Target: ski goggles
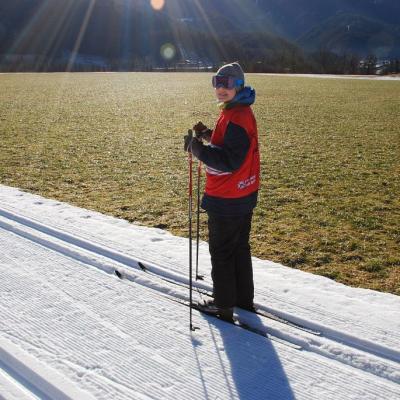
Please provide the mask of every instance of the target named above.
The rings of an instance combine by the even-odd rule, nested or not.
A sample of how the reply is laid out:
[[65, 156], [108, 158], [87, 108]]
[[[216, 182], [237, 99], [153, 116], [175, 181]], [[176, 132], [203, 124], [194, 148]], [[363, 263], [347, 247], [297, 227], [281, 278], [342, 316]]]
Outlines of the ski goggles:
[[245, 82], [241, 79], [237, 79], [233, 77], [229, 76], [216, 75], [212, 77], [212, 86], [215, 88], [222, 87], [228, 89], [233, 89], [233, 88], [242, 86]]

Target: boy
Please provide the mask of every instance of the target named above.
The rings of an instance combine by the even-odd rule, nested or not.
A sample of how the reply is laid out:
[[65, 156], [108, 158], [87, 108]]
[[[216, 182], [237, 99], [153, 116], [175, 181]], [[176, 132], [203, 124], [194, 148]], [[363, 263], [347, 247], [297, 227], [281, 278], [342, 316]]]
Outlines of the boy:
[[[232, 321], [234, 305], [249, 310], [253, 309], [254, 292], [253, 275], [249, 239], [253, 209], [256, 205], [260, 178], [260, 164], [256, 121], [250, 106], [255, 102], [255, 90], [244, 86], [244, 74], [240, 65], [235, 62], [221, 66], [212, 80], [216, 96], [220, 103], [221, 112], [215, 127], [212, 131], [200, 122], [193, 127], [197, 135], [193, 138], [191, 129], [185, 139], [184, 149], [206, 164], [206, 184], [201, 206], [208, 213], [209, 250], [211, 255], [214, 302], [208, 302], [202, 306], [206, 312], [228, 321]], [[203, 141], [211, 143], [206, 146]]]

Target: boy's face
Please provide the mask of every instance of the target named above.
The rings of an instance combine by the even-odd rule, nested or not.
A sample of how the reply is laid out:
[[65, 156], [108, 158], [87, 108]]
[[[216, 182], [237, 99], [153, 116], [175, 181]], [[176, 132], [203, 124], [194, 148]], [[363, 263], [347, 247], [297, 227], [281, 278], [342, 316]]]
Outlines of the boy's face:
[[235, 88], [231, 89], [229, 89], [222, 87], [218, 87], [216, 88], [215, 89], [216, 96], [218, 100], [218, 101], [223, 102], [225, 103], [230, 101], [234, 98], [236, 94], [236, 90]]

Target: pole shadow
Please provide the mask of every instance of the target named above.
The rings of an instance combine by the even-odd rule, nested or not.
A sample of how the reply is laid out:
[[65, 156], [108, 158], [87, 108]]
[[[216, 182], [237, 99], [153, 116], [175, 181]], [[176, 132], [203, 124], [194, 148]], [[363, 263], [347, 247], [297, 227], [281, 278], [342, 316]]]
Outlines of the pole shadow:
[[[214, 343], [224, 379], [220, 386], [225, 385], [224, 390], [227, 394], [223, 397], [217, 399], [231, 400], [235, 399], [242, 400], [295, 400], [295, 396], [290, 386], [289, 381], [282, 364], [272, 342], [267, 338], [261, 336], [212, 317], [207, 316], [203, 318], [208, 322], [212, 339]], [[199, 360], [197, 360], [205, 396], [209, 399]], [[258, 326], [263, 325], [260, 317], [254, 315], [254, 321]], [[222, 339], [223, 349], [218, 342], [218, 335]]]

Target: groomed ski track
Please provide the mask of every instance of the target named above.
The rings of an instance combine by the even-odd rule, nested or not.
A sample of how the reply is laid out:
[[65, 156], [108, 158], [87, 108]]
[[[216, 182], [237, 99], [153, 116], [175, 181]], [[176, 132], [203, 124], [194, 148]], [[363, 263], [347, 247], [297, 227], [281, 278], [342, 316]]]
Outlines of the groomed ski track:
[[[321, 338], [281, 323], [239, 311], [246, 322], [303, 347], [301, 352], [193, 311], [194, 324], [201, 329], [190, 334], [187, 308], [168, 300], [165, 296], [187, 298], [187, 290], [157, 278], [156, 274], [184, 283], [187, 275], [187, 241], [158, 230], [132, 226], [122, 221], [22, 192], [0, 185], [0, 399], [48, 398], [110, 399], [397, 399], [400, 395], [400, 350], [399, 330], [393, 329], [383, 309], [380, 316], [369, 320], [356, 315], [349, 324], [350, 312], [320, 307], [308, 298], [299, 304], [294, 286], [292, 296], [290, 285], [272, 285], [271, 281], [300, 278], [303, 286], [323, 279], [272, 264], [266, 266], [274, 272], [268, 277], [263, 262], [255, 260], [256, 302], [266, 309], [322, 332]], [[397, 297], [338, 286], [349, 308], [363, 302], [366, 296], [377, 297], [380, 306], [396, 304]], [[206, 245], [202, 243], [200, 263], [207, 270], [209, 263]], [[138, 260], [147, 263], [155, 274], [145, 274], [137, 265]], [[120, 281], [114, 274], [116, 268], [127, 278]], [[322, 295], [324, 286], [318, 285], [315, 296]], [[211, 284], [207, 280], [201, 287], [209, 289]], [[336, 303], [346, 305], [337, 294]]]

